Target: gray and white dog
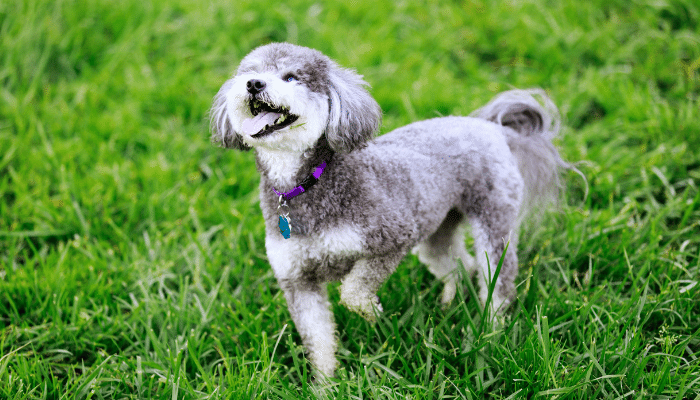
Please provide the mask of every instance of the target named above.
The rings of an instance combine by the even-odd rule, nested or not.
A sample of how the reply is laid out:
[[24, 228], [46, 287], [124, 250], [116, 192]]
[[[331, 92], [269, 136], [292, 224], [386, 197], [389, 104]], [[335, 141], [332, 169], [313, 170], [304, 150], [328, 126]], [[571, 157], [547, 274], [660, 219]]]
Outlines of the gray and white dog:
[[[255, 149], [257, 167], [260, 173], [260, 203], [266, 225], [265, 243], [268, 257], [314, 368], [324, 376], [332, 376], [336, 367], [337, 338], [326, 289], [327, 282], [340, 280], [340, 302], [372, 322], [381, 308], [376, 292], [411, 248], [434, 275], [445, 283], [441, 301], [447, 305], [455, 296], [458, 258], [467, 271], [477, 273], [482, 304], [487, 303], [489, 283], [502, 256], [504, 260], [491, 297], [492, 312], [503, 312], [514, 299], [518, 264], [516, 252], [518, 226], [529, 209], [557, 195], [560, 167], [568, 167], [550, 141], [559, 130], [557, 109], [541, 90], [503, 92], [471, 117], [444, 117], [413, 123], [373, 140], [381, 119], [381, 109], [365, 88], [368, 84], [352, 70], [344, 69], [319, 51], [286, 43], [272, 43], [253, 50], [241, 62], [234, 76], [223, 84], [214, 101], [210, 115], [214, 141], [226, 148]], [[475, 258], [466, 250], [464, 233], [469, 225], [475, 242]]]

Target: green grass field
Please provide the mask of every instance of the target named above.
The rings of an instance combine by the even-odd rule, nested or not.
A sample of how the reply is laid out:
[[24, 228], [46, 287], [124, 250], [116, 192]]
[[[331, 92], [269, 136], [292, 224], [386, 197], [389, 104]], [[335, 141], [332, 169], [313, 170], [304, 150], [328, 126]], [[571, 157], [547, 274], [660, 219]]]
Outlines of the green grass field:
[[[0, 0], [0, 399], [302, 399], [320, 397], [350, 399], [700, 399], [700, 5], [694, 0], [623, 1], [611, 0], [425, 2], [366, 0], [333, 3], [200, 1]], [[364, 75], [384, 113], [383, 133], [410, 122], [440, 115], [467, 114], [504, 89], [544, 87], [559, 107], [566, 125], [558, 144], [565, 159], [574, 162], [587, 177], [589, 193], [578, 175], [568, 173], [562, 203], [537, 226], [527, 227], [520, 248], [519, 299], [504, 327], [494, 330], [484, 325], [471, 280], [462, 281], [462, 295], [445, 311], [439, 307], [440, 284], [410, 255], [379, 292], [386, 312], [374, 326], [337, 304], [337, 284], [330, 287], [341, 340], [339, 376], [322, 387], [311, 385], [310, 370], [283, 299], [266, 260], [253, 154], [218, 149], [209, 143], [208, 109], [215, 93], [247, 51], [271, 41], [288, 41], [316, 48]]]

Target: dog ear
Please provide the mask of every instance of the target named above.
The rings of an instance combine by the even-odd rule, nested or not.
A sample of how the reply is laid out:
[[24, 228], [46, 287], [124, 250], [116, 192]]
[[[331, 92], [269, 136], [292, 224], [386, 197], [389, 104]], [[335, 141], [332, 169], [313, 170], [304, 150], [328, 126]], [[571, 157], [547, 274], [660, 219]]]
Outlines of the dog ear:
[[349, 152], [363, 145], [373, 137], [378, 129], [382, 116], [380, 107], [364, 87], [369, 85], [354, 71], [346, 69], [333, 65], [329, 71], [330, 85], [330, 109], [329, 118], [326, 130], [326, 137], [331, 148], [338, 152]]
[[215, 97], [210, 112], [210, 130], [212, 134], [211, 138], [212, 142], [222, 147], [246, 151], [252, 148], [244, 143], [240, 134], [235, 131], [232, 126], [227, 112], [225, 95], [229, 89], [231, 84], [228, 80], [221, 88]]

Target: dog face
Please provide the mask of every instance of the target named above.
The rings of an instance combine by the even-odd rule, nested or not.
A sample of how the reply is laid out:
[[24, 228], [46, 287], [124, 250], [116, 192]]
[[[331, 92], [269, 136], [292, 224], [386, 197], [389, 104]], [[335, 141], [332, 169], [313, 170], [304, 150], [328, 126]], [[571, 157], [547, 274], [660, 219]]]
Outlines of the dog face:
[[368, 141], [376, 132], [382, 116], [378, 105], [365, 89], [366, 83], [353, 71], [340, 68], [335, 62], [316, 50], [284, 43], [274, 43], [257, 48], [243, 59], [235, 75], [222, 86], [215, 98], [211, 111], [212, 140], [225, 147], [246, 150], [253, 148], [282, 151], [299, 152], [310, 149], [324, 133], [331, 148], [339, 152], [348, 152]]

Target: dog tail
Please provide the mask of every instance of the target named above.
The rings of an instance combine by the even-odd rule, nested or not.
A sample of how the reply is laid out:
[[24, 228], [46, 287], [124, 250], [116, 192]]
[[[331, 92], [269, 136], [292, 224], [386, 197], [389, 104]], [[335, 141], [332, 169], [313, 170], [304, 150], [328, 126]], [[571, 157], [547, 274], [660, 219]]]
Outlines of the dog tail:
[[561, 126], [558, 109], [542, 89], [530, 89], [528, 90], [512, 90], [501, 93], [483, 107], [473, 112], [471, 116], [491, 121], [508, 128], [504, 130], [510, 148], [517, 160], [520, 172], [524, 180], [525, 188], [521, 219], [538, 207], [556, 203], [561, 187], [560, 175], [563, 168], [573, 170], [586, 179], [576, 168], [562, 159], [552, 141], [558, 134]]

